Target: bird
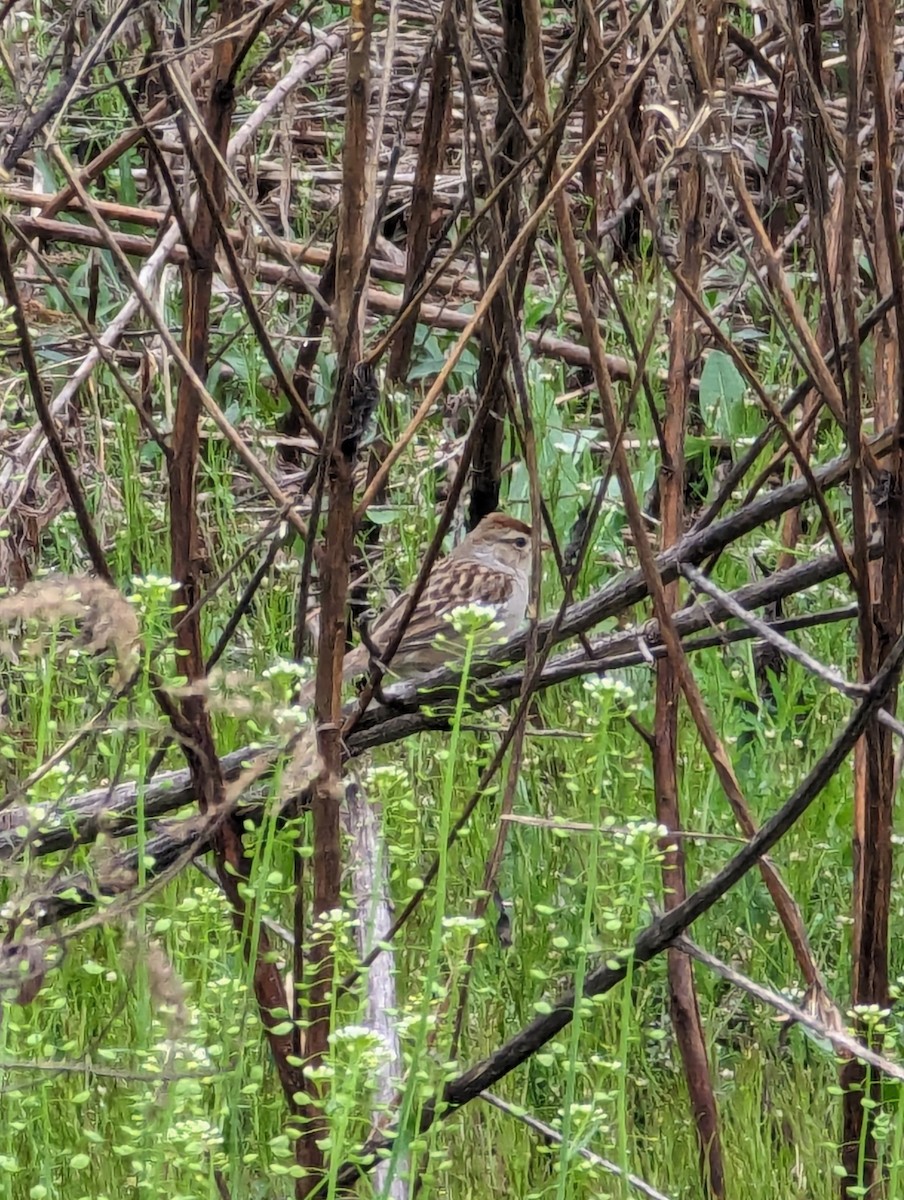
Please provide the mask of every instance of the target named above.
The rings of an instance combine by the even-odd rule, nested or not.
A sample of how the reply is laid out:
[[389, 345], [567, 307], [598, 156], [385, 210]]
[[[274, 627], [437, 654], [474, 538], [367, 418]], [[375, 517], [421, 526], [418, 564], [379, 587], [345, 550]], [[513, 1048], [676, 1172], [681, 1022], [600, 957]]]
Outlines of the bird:
[[[401, 680], [416, 678], [463, 657], [467, 635], [458, 632], [447, 618], [456, 608], [469, 605], [482, 605], [493, 611], [493, 628], [477, 640], [478, 650], [512, 636], [524, 623], [531, 578], [532, 546], [530, 525], [506, 514], [494, 512], [485, 517], [448, 555], [436, 561], [388, 668], [393, 676]], [[345, 655], [342, 679], [346, 682], [366, 673], [373, 658], [385, 667], [382, 657], [399, 631], [413, 588], [408, 588], [376, 618], [363, 642]]]

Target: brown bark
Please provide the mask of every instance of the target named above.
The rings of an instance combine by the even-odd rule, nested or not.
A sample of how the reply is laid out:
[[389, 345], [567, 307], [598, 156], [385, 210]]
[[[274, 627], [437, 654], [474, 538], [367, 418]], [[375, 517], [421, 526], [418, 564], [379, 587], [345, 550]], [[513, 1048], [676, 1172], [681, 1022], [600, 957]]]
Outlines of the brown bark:
[[[103, 232], [91, 227], [23, 215], [16, 218], [15, 227], [25, 238], [34, 237], [87, 246], [103, 246], [107, 244]], [[577, 367], [588, 367], [590, 360], [586, 347], [542, 330], [529, 330], [524, 337], [538, 354], [550, 356]], [[287, 274], [286, 267], [274, 262], [258, 262], [253, 273], [257, 280], [295, 291], [306, 291], [306, 285], [319, 286], [320, 278], [299, 267], [296, 273]], [[421, 304], [419, 315], [422, 324], [459, 333], [471, 324], [471, 316], [452, 307], [430, 304]], [[366, 294], [369, 311], [374, 314], [395, 316], [403, 310], [403, 298], [373, 286]], [[136, 235], [111, 231], [110, 235], [123, 252], [138, 257], [149, 256], [154, 248], [154, 240]], [[633, 370], [627, 359], [619, 355], [606, 355], [612, 378], [624, 380], [632, 378]], [[177, 243], [171, 251], [170, 260], [184, 263], [188, 257], [186, 247]], [[373, 272], [376, 276], [394, 281], [395, 271], [386, 264], [380, 264]], [[325, 261], [325, 256], [314, 248], [305, 255], [310, 261]], [[330, 278], [325, 270], [323, 278]], [[306, 393], [298, 387], [302, 397]]]
[[[490, 413], [473, 465], [473, 482], [469, 513], [469, 525], [472, 529], [486, 514], [497, 509], [499, 502], [506, 412], [509, 406], [509, 392], [505, 377], [508, 354], [506, 323], [514, 318], [504, 286], [493, 299], [484, 325], [477, 375], [477, 390], [480, 397], [491, 396]], [[527, 37], [521, 0], [500, 0], [503, 29], [502, 54], [499, 71], [501, 85], [495, 122], [497, 152], [493, 157], [491, 187], [508, 173], [524, 152], [525, 141], [519, 118], [523, 101], [527, 59]], [[519, 190], [514, 181], [499, 198], [496, 213], [491, 215], [490, 274], [495, 274], [519, 229]]]
[[[889, 732], [874, 720], [868, 727], [855, 756], [853, 852], [854, 877], [852, 1002], [856, 1005], [889, 1005], [889, 921], [892, 881], [892, 840], [894, 793], [894, 749]], [[878, 286], [897, 291], [895, 309], [877, 333], [875, 359], [875, 418], [904, 430], [904, 297], [900, 291], [904, 278], [895, 203], [892, 134], [895, 113], [893, 43], [895, 27], [894, 5], [886, 0], [866, 0], [864, 10], [875, 117], [875, 256]], [[875, 515], [886, 531], [887, 560], [878, 571], [869, 571], [869, 585], [861, 602], [861, 678], [870, 680], [901, 629], [904, 616], [904, 506], [904, 458], [896, 448], [884, 476], [874, 482]], [[841, 1183], [841, 1197], [848, 1197], [850, 1187], [866, 1188], [871, 1195], [880, 1195], [881, 1182], [877, 1178], [877, 1151], [872, 1129], [874, 1110], [863, 1105], [866, 1070], [854, 1060], [842, 1070], [843, 1102], [842, 1160], [846, 1171]], [[875, 1074], [869, 1091], [871, 1100], [880, 1100], [880, 1080]], [[849, 45], [846, 52], [852, 58], [856, 47]], [[849, 30], [855, 26], [849, 15]]]
[[[451, 0], [445, 0], [442, 14], [439, 20], [440, 28], [431, 63], [431, 85], [423, 122], [408, 226], [406, 276], [403, 306], [407, 305], [420, 285], [423, 265], [426, 258], [432, 219], [434, 182], [442, 162], [448, 136], [452, 99], [452, 58], [451, 51], [454, 29]], [[388, 379], [401, 380], [407, 376], [419, 315], [419, 304], [412, 311], [398, 330], [393, 341], [387, 368]]]
[[[693, 966], [689, 958], [677, 950], [668, 951], [670, 1015], [684, 1069], [699, 1143], [704, 1187], [712, 1198], [724, 1197], [725, 1189], [717, 1107], [708, 1062], [705, 1037], [693, 977]], [[695, 357], [694, 313], [683, 292], [676, 297], [671, 334], [667, 410], [663, 424], [662, 465], [659, 478], [663, 550], [678, 542], [684, 529], [685, 445], [690, 379]], [[679, 663], [669, 655], [657, 665], [655, 732], [653, 759], [657, 820], [671, 832], [682, 830], [679, 796], [678, 759], [678, 708], [682, 685]], [[696, 162], [683, 171], [679, 184], [680, 228], [684, 231], [681, 250], [683, 275], [694, 290], [699, 287], [706, 209], [701, 167]], [[665, 837], [662, 871], [663, 901], [666, 912], [676, 908], [687, 896], [684, 841]], [[671, 613], [678, 604], [678, 587], [673, 583], [665, 587], [665, 601]]]
[[[180, 586], [175, 596], [174, 635], [183, 671], [189, 681], [203, 678], [205, 671], [199, 614], [195, 606], [201, 595], [204, 560], [198, 524], [196, 478], [200, 442], [199, 423], [203, 410], [200, 396], [190, 377], [183, 375], [178, 388], [169, 469], [169, 486], [173, 577]], [[192, 228], [193, 256], [183, 264], [184, 351], [191, 366], [202, 379], [206, 378], [211, 298], [217, 240], [216, 222], [210, 207], [200, 199]], [[213, 813], [225, 803], [224, 780], [215, 745], [209, 710], [202, 695], [185, 696], [170, 715], [185, 751], [197, 800], [202, 812]], [[264, 929], [260, 930], [253, 978], [255, 994], [284, 1092], [289, 1099], [302, 1083], [300, 1074], [288, 1063], [291, 1038], [271, 1032], [278, 1021], [273, 1011], [285, 1006], [285, 993], [279, 971], [269, 959], [270, 948]], [[205, 127], [211, 143], [224, 156], [234, 109], [234, 95], [231, 80], [237, 43], [231, 36], [218, 40], [211, 69], [211, 93], [205, 112]], [[218, 876], [231, 905], [234, 923], [240, 934], [245, 926], [245, 904], [238, 886], [248, 875], [240, 823], [232, 816], [217, 824], [213, 847]], [[197, 162], [206, 182], [205, 192], [221, 216], [225, 205], [224, 174], [208, 141], [201, 137], [197, 149]], [[226, 0], [219, 16], [224, 29], [235, 23], [243, 12], [242, 0]]]
[[[338, 357], [337, 384], [324, 451], [329, 501], [321, 561], [321, 608], [314, 704], [321, 769], [312, 795], [313, 851], [306, 1060], [308, 1069], [319, 1064], [327, 1053], [334, 968], [333, 935], [323, 919], [340, 905], [341, 866], [340, 815], [342, 758], [341, 717], [342, 664], [346, 649], [346, 616], [354, 524], [353, 469], [357, 448], [355, 404], [361, 403], [357, 370], [360, 354], [361, 322], [357, 288], [366, 268], [365, 251], [368, 244], [368, 187], [371, 151], [368, 124], [371, 81], [370, 59], [375, 0], [353, 0], [350, 11], [345, 138], [342, 163], [343, 183], [337, 238], [334, 336]], [[307, 1170], [298, 1190], [303, 1197], [320, 1191], [325, 1154], [317, 1143], [327, 1127], [317, 1102], [305, 1105], [303, 1133], [296, 1147], [297, 1161]], [[309, 1079], [308, 1090], [317, 1094]]]
[[[838, 321], [832, 299], [837, 293], [841, 233], [842, 195], [840, 186], [833, 197], [829, 196], [827, 135], [823, 122], [820, 12], [813, 0], [793, 0], [791, 26], [795, 66], [789, 82], [787, 72], [783, 77], [783, 85], [789, 83], [804, 147], [805, 163], [804, 183], [817, 268], [824, 296], [829, 299], [820, 312], [816, 335], [816, 345], [825, 354], [838, 342]], [[806, 427], [799, 440], [802, 453], [809, 461], [818, 431], [817, 415], [822, 405], [821, 395], [815, 390], [805, 399], [802, 415]], [[781, 533], [785, 551], [779, 558], [779, 569], [791, 564], [801, 531], [801, 512], [796, 509], [786, 516]], [[788, 155], [786, 150], [781, 159], [786, 167]]]
[[[824, 756], [752, 841], [743, 847], [718, 874], [690, 896], [682, 906], [650, 923], [635, 939], [631, 958], [609, 959], [593, 969], [585, 979], [583, 997], [603, 995], [625, 981], [628, 971], [665, 949], [696, 920], [712, 908], [801, 817], [838, 772], [875, 710], [882, 705], [896, 683], [904, 656], [904, 639], [900, 640], [870, 688], [866, 697]], [[571, 1021], [578, 998], [572, 989], [556, 999], [549, 1011], [536, 1017], [490, 1055], [444, 1085], [439, 1096], [425, 1105], [420, 1118], [421, 1133], [494, 1085], [562, 1031]], [[360, 1179], [362, 1161], [378, 1162], [377, 1154], [392, 1144], [382, 1132], [371, 1137], [352, 1162], [343, 1165], [338, 1174], [339, 1185], [353, 1185]]]

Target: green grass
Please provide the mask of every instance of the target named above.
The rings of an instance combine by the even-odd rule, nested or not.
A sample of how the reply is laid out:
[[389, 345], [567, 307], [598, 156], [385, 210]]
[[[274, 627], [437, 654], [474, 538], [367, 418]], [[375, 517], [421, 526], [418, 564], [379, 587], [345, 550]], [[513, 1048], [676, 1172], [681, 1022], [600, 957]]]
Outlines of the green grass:
[[[234, 1200], [292, 1195], [292, 1129], [269, 1061], [243, 956], [222, 896], [191, 868], [124, 918], [101, 922], [62, 944], [34, 1003], [7, 1005], [0, 1031], [0, 1193], [14, 1200], [99, 1200], [127, 1195], [213, 1196], [213, 1167], [222, 1168]], [[448, 1060], [469, 924], [476, 893], [495, 836], [498, 793], [485, 797], [396, 946], [398, 1016], [410, 1079], [402, 1110], [412, 1113], [445, 1078], [490, 1053], [593, 965], [629, 945], [661, 897], [650, 819], [654, 809], [651, 765], [616, 696], [575, 683], [543, 696], [542, 727], [584, 735], [566, 740], [530, 728], [514, 811], [551, 822], [592, 822], [597, 834], [513, 824], [498, 885], [512, 912], [513, 946], [500, 946], [491, 915], [480, 931], [458, 1061]], [[477, 1102], [405, 1148], [428, 1196], [566, 1199], [637, 1194], [570, 1152], [584, 1145], [677, 1198], [700, 1196], [697, 1153], [680, 1063], [669, 1026], [665, 960], [657, 960], [587, 1007], [562, 1035], [498, 1086], [499, 1094], [566, 1133], [566, 1147], [547, 1146], [510, 1117]], [[837, 1064], [826, 1050], [698, 967], [696, 977], [720, 1108], [729, 1191], [738, 1200], [826, 1200], [837, 1193]], [[694, 668], [757, 820], [773, 812], [828, 744], [850, 706], [789, 663], [772, 707], [743, 708], [756, 694], [749, 644], [696, 655]], [[355, 763], [370, 797], [382, 807], [393, 903], [405, 904], [474, 786], [498, 739], [499, 714], [488, 713], [445, 735], [423, 735]], [[105, 473], [85, 482], [94, 516], [124, 589], [142, 595], [146, 660], [173, 679], [164, 586], [130, 583], [135, 562], [145, 577], [169, 573], [164, 478], [160, 457], [141, 442], [135, 417], [100, 371], [93, 419], [105, 427]], [[848, 995], [851, 780], [846, 766], [773, 855], [800, 907], [817, 957], [842, 1008]], [[48, 645], [36, 657], [3, 667], [11, 714], [0, 741], [8, 778], [22, 778], [102, 705], [110, 691], [105, 664]], [[290, 545], [239, 631], [223, 667], [244, 673], [234, 692], [219, 696], [215, 721], [221, 751], [276, 735], [275, 710], [290, 692], [285, 674], [264, 683], [262, 673], [289, 654], [297, 560]], [[557, 404], [568, 384], [560, 368], [528, 363], [544, 492], [562, 538], [592, 490], [601, 463], [590, 447], [592, 403]], [[799, 975], [760, 879], [752, 873], [692, 930], [697, 941], [776, 990], [796, 990]], [[113, 778], [140, 778], [164, 729], [145, 677], [98, 737], [82, 745], [29, 799], [48, 802]], [[434, 523], [431, 432], [403, 464], [383, 518], [384, 562], [410, 580]], [[222, 441], [206, 440], [201, 477], [203, 528], [214, 576], [229, 566], [257, 527], [259, 512], [232, 484], [233, 463]], [[247, 830], [255, 865], [248, 889], [256, 924], [265, 915], [291, 925], [293, 862], [310, 844], [309, 818]], [[334, 1047], [331, 1128], [337, 1162], [368, 1134], [374, 1048], [351, 1035]], [[738, 832], [705, 754], [685, 713], [681, 717], [682, 812], [688, 829], [729, 836]], [[600, 585], [626, 555], [623, 520], [614, 487], [581, 582], [582, 595]], [[43, 532], [42, 563], [68, 571], [85, 570], [73, 521], [64, 513]], [[848, 628], [830, 625], [799, 635], [812, 654], [852, 675], [855, 646]], [[773, 560], [778, 537], [763, 530], [722, 557], [716, 578], [728, 588], [748, 578], [752, 549]], [[269, 422], [250, 344], [240, 337], [232, 347], [241, 385], [250, 387], [247, 421]], [[709, 878], [733, 850], [731, 841], [688, 842], [689, 886]], [[205, 610], [204, 633], [211, 648], [253, 563]], [[652, 725], [653, 676], [642, 667], [623, 673], [641, 722]], [[61, 863], [51, 858], [14, 869], [6, 886], [10, 897], [33, 889]], [[786, 604], [788, 614], [838, 602], [844, 590], [832, 583]], [[889, 1158], [899, 1162], [904, 1128], [898, 1095], [889, 1087]], [[336, 1000], [337, 1026], [361, 1024], [361, 988]], [[522, 513], [528, 481], [518, 465], [507, 478], [507, 502]], [[102, 876], [108, 838], [72, 861]], [[640, 451], [633, 462], [638, 492], [651, 484], [656, 462]], [[341, 920], [341, 970], [354, 964], [353, 936]], [[419, 360], [429, 373], [444, 347], [436, 337]], [[739, 418], [746, 436], [759, 429], [760, 416], [746, 408]], [[544, 607], [551, 612], [560, 590], [548, 571]], [[653, 433], [641, 405], [636, 436], [645, 443]], [[902, 1032], [892, 1015], [888, 1051], [899, 1050]], [[829, 499], [842, 524], [848, 517], [840, 492]], [[774, 386], [785, 381], [776, 351]], [[904, 971], [897, 940], [893, 973]]]

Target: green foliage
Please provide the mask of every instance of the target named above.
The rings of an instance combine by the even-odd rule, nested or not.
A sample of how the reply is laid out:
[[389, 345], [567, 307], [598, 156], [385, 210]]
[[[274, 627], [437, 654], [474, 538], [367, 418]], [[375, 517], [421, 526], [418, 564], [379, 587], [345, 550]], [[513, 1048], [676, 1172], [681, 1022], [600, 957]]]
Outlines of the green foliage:
[[[370, 802], [382, 817], [391, 904], [398, 910], [420, 892], [424, 901], [395, 943], [401, 1115], [391, 1163], [419, 1177], [424, 1195], [572, 1200], [634, 1193], [576, 1152], [586, 1147], [676, 1197], [699, 1195], [698, 1155], [672, 1032], [664, 960], [634, 969], [620, 989], [580, 1006], [570, 1027], [501, 1084], [500, 1095], [563, 1133], [563, 1145], [548, 1144], [497, 1110], [474, 1104], [419, 1136], [418, 1115], [443, 1082], [493, 1051], [600, 963], [622, 956], [661, 904], [660, 853], [649, 755], [627, 718], [653, 725], [653, 672], [642, 666], [590, 684], [575, 682], [543, 694], [529, 728], [497, 885], [512, 924], [512, 945], [498, 936], [492, 903], [481, 919], [473, 911], [496, 836], [501, 784], [491, 786], [452, 848], [446, 838], [497, 745], [503, 717], [467, 715], [461, 691], [451, 733], [406, 740], [354, 764]], [[297, 1131], [273, 1073], [243, 943], [257, 948], [264, 926], [292, 926], [296, 887], [313, 853], [309, 814], [279, 819], [272, 807], [260, 823], [245, 815], [242, 833], [252, 872], [241, 888], [252, 916], [239, 934], [219, 888], [190, 867], [126, 916], [104, 914], [48, 959], [43, 991], [30, 1005], [7, 1000], [0, 1030], [0, 1193], [16, 1200], [98, 1200], [126, 1195], [213, 1196], [222, 1170], [233, 1198], [293, 1196]], [[69, 627], [51, 630], [34, 655], [4, 656], [0, 769], [11, 792], [26, 780], [29, 821], [80, 790], [144, 779], [164, 731], [154, 687], [176, 684], [164, 458], [104, 368], [81, 399], [88, 446], [81, 478], [103, 545], [140, 618], [140, 672], [129, 694], [113, 699], [110, 658], [87, 653]], [[827, 1048], [796, 1028], [785, 1033], [769, 1011], [699, 970], [696, 977], [722, 1120], [729, 1194], [739, 1200], [835, 1200], [837, 1061]], [[794, 664], [762, 686], [748, 643], [697, 654], [692, 665], [756, 817], [765, 821], [819, 757], [850, 707]], [[210, 688], [218, 748], [224, 751], [284, 735], [298, 674], [289, 658], [299, 564], [293, 547], [282, 549]], [[850, 769], [845, 767], [773, 856], [799, 905], [817, 957], [842, 1005], [849, 975]], [[323, 1117], [334, 1167], [369, 1136], [387, 1046], [366, 1024], [366, 979], [341, 987], [358, 960], [351, 891], [325, 921], [337, 947]], [[543, 495], [562, 541], [608, 467], [596, 396], [562, 367], [527, 355], [524, 363]], [[371, 586], [374, 603], [413, 577], [433, 529], [450, 439], [434, 420], [403, 456], [386, 504], [372, 513], [382, 552]], [[760, 879], [750, 875], [693, 929], [697, 939], [772, 987], [795, 994], [800, 976]], [[202, 422], [200, 519], [212, 583], [232, 566], [269, 513], [210, 422]], [[231, 420], [253, 435], [271, 432], [282, 406], [239, 306], [216, 299], [210, 387]], [[679, 748], [681, 800], [686, 839], [689, 887], [708, 879], [734, 850], [737, 829], [694, 727], [682, 714]], [[701, 462], [702, 490], [711, 487], [719, 440], [742, 444], [761, 430], [764, 419], [730, 357], [715, 348], [705, 356], [689, 453]], [[102, 878], [113, 839], [102, 832], [97, 846], [14, 864], [4, 883], [3, 902], [23, 905], [57, 873]], [[611, 481], [577, 593], [580, 599], [632, 562], [619, 488]], [[391, 439], [443, 365], [452, 336], [420, 331], [408, 385], [385, 399], [377, 421]], [[790, 377], [787, 352], [755, 286], [745, 302], [752, 325], [731, 335], [776, 392]], [[630, 299], [635, 335], [642, 339], [655, 303], [666, 311], [674, 296], [647, 243], [644, 264], [616, 280]], [[64, 511], [41, 532], [41, 562], [70, 574], [88, 571], [74, 516]], [[660, 466], [647, 403], [637, 403], [630, 427], [630, 469], [639, 496], [649, 492]], [[780, 546], [775, 530], [759, 530], [722, 555], [715, 576], [727, 588], [746, 579], [754, 554], [773, 564]], [[880, 1141], [895, 1195], [904, 1161], [901, 1089], [884, 1083]], [[204, 652], [212, 651], [257, 560], [252, 556], [203, 609]], [[795, 635], [814, 655], [853, 675], [854, 641], [831, 625]], [[286, 370], [292, 372], [301, 308], [277, 294], [266, 318]], [[503, 503], [525, 515], [530, 485], [517, 443], [510, 441]], [[122, 304], [123, 282], [108, 253], [99, 253], [98, 325]], [[70, 370], [70, 350], [46, 327], [35, 338], [42, 368], [53, 384]], [[882, 1048], [899, 1056], [904, 1037], [898, 1001], [892, 1013], [868, 1014]], [[554, 270], [544, 292], [528, 289], [526, 326], [536, 329], [556, 311]], [[126, 154], [109, 176], [110, 194], [134, 203], [138, 157]], [[335, 384], [335, 361], [326, 347], [315, 364], [312, 397], [320, 410]], [[150, 822], [141, 787], [136, 838], [141, 880], [151, 875]], [[787, 603], [795, 614], [839, 603], [844, 591], [831, 583]], [[163, 374], [153, 386], [154, 413], [167, 431], [176, 377]], [[451, 376], [450, 391], [473, 385], [478, 355], [469, 347]], [[731, 260], [706, 293], [714, 309], [741, 272]], [[608, 351], [629, 354], [621, 325], [608, 312], [603, 319]], [[653, 401], [662, 409], [662, 346], [656, 342], [649, 366]], [[75, 263], [65, 279], [73, 298], [87, 297], [88, 263]], [[100, 727], [45, 769], [46, 759], [97, 716]], [[295, 1031], [292, 991], [271, 1016], [281, 1031]], [[551, 567], [544, 577], [543, 610], [553, 612], [562, 589]], [[286, 976], [294, 955], [275, 933], [272, 953]], [[834, 492], [828, 501], [843, 530], [850, 523], [846, 499]], [[306, 237], [313, 217], [303, 194], [293, 219]], [[2, 418], [18, 431], [17, 398], [3, 394]], [[290, 982], [304, 1000], [313, 980], [309, 955], [301, 978]], [[38, 152], [34, 167], [55, 187], [52, 165]], [[458, 996], [467, 980], [470, 996], [456, 1031]], [[178, 297], [168, 296], [167, 320], [179, 327]], [[64, 313], [63, 297], [49, 288], [47, 309]], [[163, 768], [182, 766], [183, 752], [171, 746]], [[108, 96], [104, 129], [122, 117]], [[439, 872], [428, 888], [424, 878], [438, 853]], [[47, 36], [35, 5], [36, 46]], [[900, 886], [893, 916], [904, 917]]]
[[720, 436], [731, 439], [743, 436], [749, 432], [749, 422], [745, 420], [744, 402], [747, 389], [746, 383], [729, 355], [719, 350], [713, 350], [708, 355], [701, 374], [699, 388], [699, 402], [704, 428]]

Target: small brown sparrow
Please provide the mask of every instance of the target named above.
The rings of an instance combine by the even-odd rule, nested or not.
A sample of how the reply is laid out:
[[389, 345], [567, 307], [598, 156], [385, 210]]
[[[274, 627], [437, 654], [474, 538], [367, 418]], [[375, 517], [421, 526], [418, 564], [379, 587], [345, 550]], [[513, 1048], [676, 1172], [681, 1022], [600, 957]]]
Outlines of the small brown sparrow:
[[[418, 676], [453, 662], [464, 653], [465, 639], [446, 618], [454, 609], [473, 604], [493, 609], [495, 628], [478, 643], [481, 648], [512, 636], [523, 625], [529, 593], [532, 554], [530, 527], [518, 519], [494, 512], [482, 520], [449, 555], [436, 562], [389, 666], [391, 674], [402, 679]], [[399, 627], [411, 590], [407, 589], [377, 618], [368, 632], [369, 646], [362, 643], [344, 657], [343, 677], [346, 681], [366, 672], [373, 653], [378, 659], [393, 639]]]

